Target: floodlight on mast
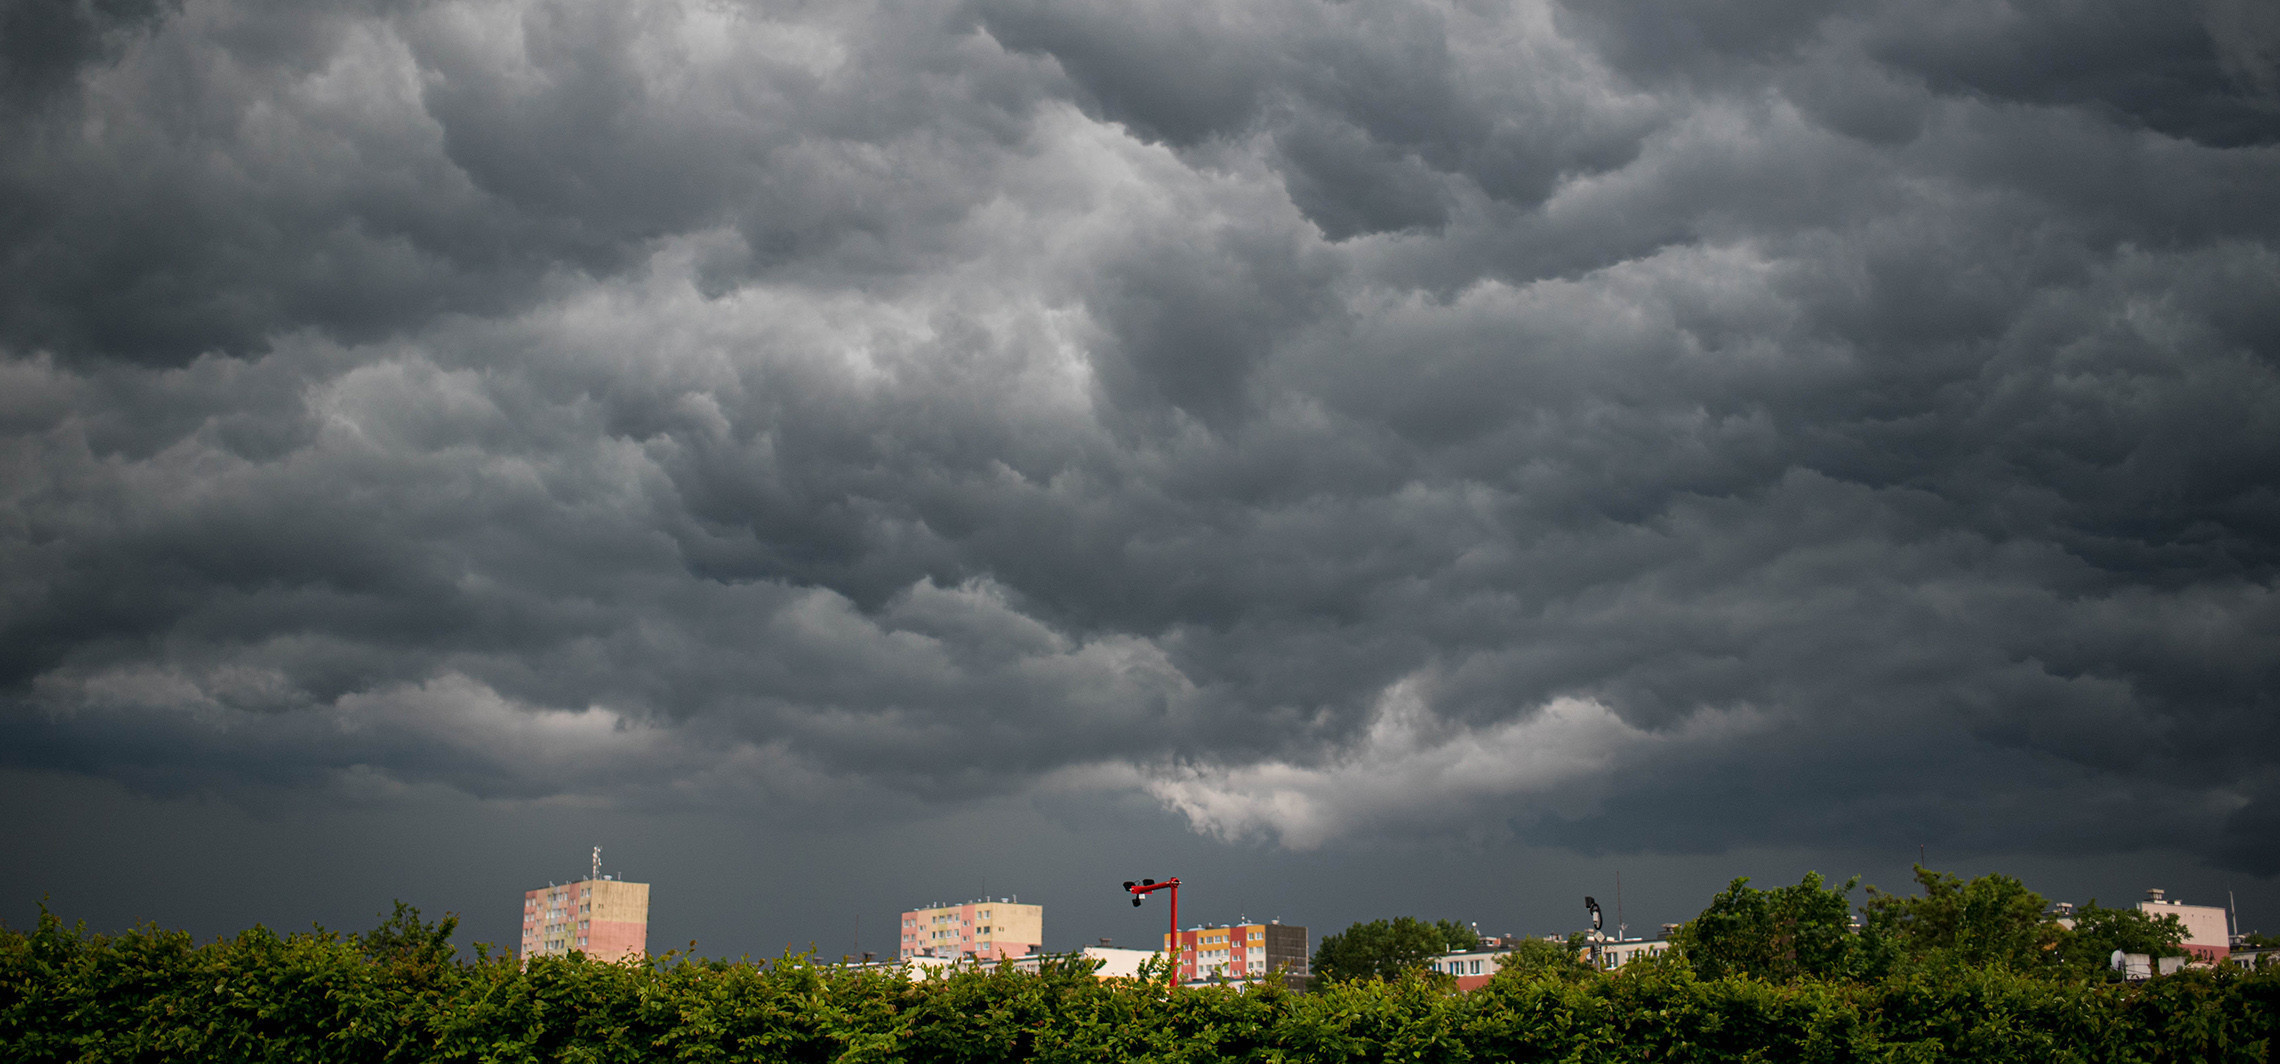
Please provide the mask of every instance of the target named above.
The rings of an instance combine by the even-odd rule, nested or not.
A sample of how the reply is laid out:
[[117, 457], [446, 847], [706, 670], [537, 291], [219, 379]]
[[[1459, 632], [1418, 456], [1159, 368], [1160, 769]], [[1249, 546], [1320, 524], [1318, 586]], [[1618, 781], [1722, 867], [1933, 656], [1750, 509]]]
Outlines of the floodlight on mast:
[[1151, 879], [1144, 879], [1136, 883], [1129, 881], [1123, 882], [1123, 888], [1132, 895], [1132, 904], [1136, 907], [1141, 906], [1146, 895], [1159, 890], [1168, 890], [1170, 894], [1169, 916], [1170, 934], [1168, 940], [1167, 958], [1172, 958], [1175, 965], [1178, 947], [1178, 891], [1181, 881], [1175, 876], [1161, 883]]

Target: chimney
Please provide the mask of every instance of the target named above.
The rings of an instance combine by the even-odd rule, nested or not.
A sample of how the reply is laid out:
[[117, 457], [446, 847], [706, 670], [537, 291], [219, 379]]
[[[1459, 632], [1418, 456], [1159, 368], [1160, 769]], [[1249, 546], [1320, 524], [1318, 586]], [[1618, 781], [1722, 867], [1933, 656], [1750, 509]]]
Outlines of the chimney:
[[2149, 888], [2146, 892], [2146, 900], [2156, 903], [2165, 903], [2165, 891], [2161, 888]]

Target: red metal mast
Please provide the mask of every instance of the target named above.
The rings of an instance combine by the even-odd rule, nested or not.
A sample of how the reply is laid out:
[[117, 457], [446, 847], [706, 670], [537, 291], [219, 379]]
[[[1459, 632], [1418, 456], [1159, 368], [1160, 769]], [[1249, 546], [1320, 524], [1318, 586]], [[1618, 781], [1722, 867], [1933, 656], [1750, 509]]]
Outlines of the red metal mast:
[[1179, 948], [1177, 915], [1179, 878], [1175, 876], [1162, 883], [1149, 879], [1136, 883], [1127, 880], [1122, 886], [1133, 895], [1132, 904], [1136, 907], [1141, 905], [1144, 896], [1155, 891], [1168, 889], [1170, 893], [1170, 933], [1168, 937], [1166, 955], [1171, 965], [1173, 981], [1177, 983], [1177, 956]]

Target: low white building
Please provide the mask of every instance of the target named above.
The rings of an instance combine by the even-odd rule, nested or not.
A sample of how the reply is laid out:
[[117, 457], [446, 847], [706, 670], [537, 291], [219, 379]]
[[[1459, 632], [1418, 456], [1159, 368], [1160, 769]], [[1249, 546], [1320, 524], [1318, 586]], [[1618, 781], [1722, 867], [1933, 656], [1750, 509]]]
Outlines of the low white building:
[[1045, 960], [1075, 956], [1098, 962], [1093, 974], [1099, 979], [1122, 978], [1138, 978], [1141, 963], [1161, 955], [1156, 951], [1100, 946], [1086, 947], [1074, 954], [1034, 955], [1013, 960], [1016, 970], [1037, 972]]
[[[1498, 972], [1502, 959], [1512, 951], [1506, 948], [1451, 952], [1435, 959], [1427, 964], [1430, 970], [1455, 977], [1459, 990], [1470, 991], [1484, 985]], [[1659, 955], [1673, 946], [1665, 939], [1628, 938], [1624, 939], [1604, 938], [1586, 942], [1578, 958], [1603, 970], [1612, 971], [1633, 960]], [[1545, 940], [1565, 945], [1566, 939], [1550, 936]]]

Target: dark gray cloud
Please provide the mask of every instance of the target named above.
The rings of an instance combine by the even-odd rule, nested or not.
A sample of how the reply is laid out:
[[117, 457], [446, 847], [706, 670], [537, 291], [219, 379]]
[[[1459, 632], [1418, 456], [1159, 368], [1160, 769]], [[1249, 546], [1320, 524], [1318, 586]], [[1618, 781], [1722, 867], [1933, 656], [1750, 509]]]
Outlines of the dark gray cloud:
[[88, 0], [84, 2], [16, 2], [0, 10], [0, 91], [12, 107], [35, 109], [68, 92], [82, 68], [97, 61], [115, 57], [123, 42], [176, 6], [159, 0]]
[[2254, 5], [1739, 3], [1709, 5], [949, 4], [909, 7], [500, 2], [307, 10], [218, 0], [165, 8], [12, 8], [57, 43], [10, 60], [0, 268], [0, 748], [17, 771], [114, 779], [148, 795], [301, 796], [363, 808], [441, 791], [478, 804], [563, 803], [629, 816], [797, 815], [859, 833], [949, 810], [1141, 800], [1209, 838], [1335, 852], [1393, 838], [1507, 839], [1584, 854], [1915, 845], [2066, 856], [2168, 851], [2270, 877], [2280, 726], [2280, 148], [2280, 29]]

